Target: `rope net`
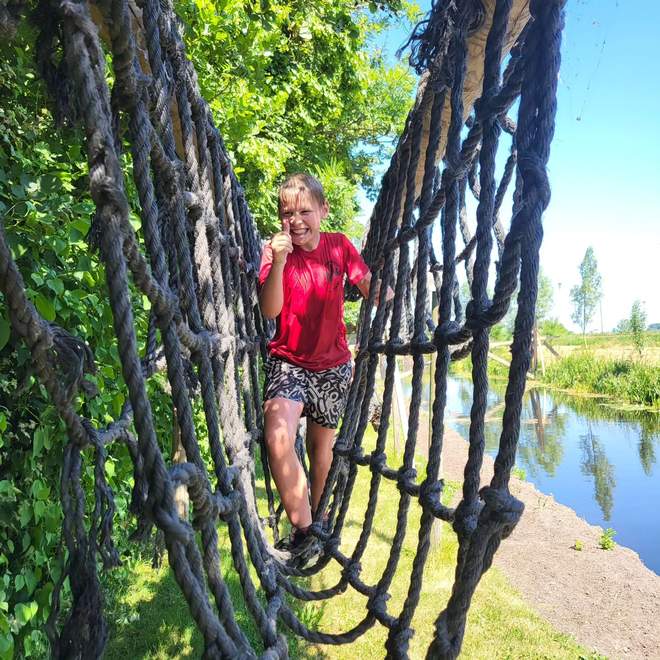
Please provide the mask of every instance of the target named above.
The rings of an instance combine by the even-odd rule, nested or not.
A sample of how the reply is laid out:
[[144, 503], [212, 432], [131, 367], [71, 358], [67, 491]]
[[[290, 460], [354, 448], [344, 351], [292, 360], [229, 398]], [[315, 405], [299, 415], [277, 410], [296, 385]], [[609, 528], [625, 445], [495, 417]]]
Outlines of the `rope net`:
[[[502, 539], [513, 530], [524, 508], [509, 492], [534, 320], [542, 214], [550, 199], [546, 168], [553, 133], [563, 1], [535, 0], [514, 21], [511, 0], [499, 0], [486, 7], [472, 0], [439, 2], [413, 36], [413, 61], [426, 80], [389, 167], [371, 220], [364, 255], [376, 277], [395, 290], [394, 303], [374, 305], [375, 288], [363, 304], [353, 382], [319, 511], [330, 509], [330, 532], [317, 519], [312, 527], [324, 550], [318, 562], [303, 570], [290, 569], [270, 543], [264, 520], [277, 538], [278, 515], [263, 445], [259, 371], [267, 331], [256, 305], [256, 280], [261, 244], [239, 184], [185, 52], [171, 3], [146, 0], [138, 2], [148, 64], [146, 75], [134, 37], [135, 6], [124, 0], [105, 0], [97, 5], [108, 28], [114, 86], [107, 85], [106, 56], [86, 2], [55, 0], [47, 5], [41, 48], [62, 56], [45, 58], [45, 81], [67, 80], [68, 101], [85, 131], [91, 196], [97, 207], [90, 235], [105, 264], [108, 292], [128, 399], [118, 419], [99, 429], [77, 411], [75, 397], [94, 358], [84, 343], [42, 319], [29, 301], [4, 235], [0, 231], [0, 282], [15, 333], [30, 347], [35, 370], [65, 422], [69, 439], [64, 450], [61, 485], [67, 563], [54, 591], [48, 631], [54, 657], [99, 657], [107, 640], [97, 567], [117, 565], [118, 555], [112, 541], [113, 495], [103, 475], [106, 455], [117, 442], [128, 446], [136, 472], [132, 503], [142, 533], [154, 524], [162, 533], [170, 565], [205, 641], [204, 657], [255, 657], [257, 653], [236, 621], [228, 589], [220, 571], [217, 524], [225, 524], [244, 598], [262, 639], [265, 659], [289, 655], [278, 621], [311, 643], [348, 644], [376, 624], [387, 628], [387, 656], [407, 658], [412, 618], [418, 603], [434, 520], [451, 522], [460, 542], [452, 597], [437, 618], [428, 658], [455, 658], [460, 650], [471, 597]], [[468, 456], [461, 500], [455, 509], [442, 505], [440, 470], [449, 362], [469, 354], [472, 358], [473, 395]], [[483, 459], [489, 329], [503, 317], [518, 286], [518, 304], [505, 409], [493, 480], [480, 489], [479, 470]], [[388, 562], [376, 585], [362, 580], [360, 561], [368, 546], [382, 479], [395, 482], [399, 492], [398, 512]], [[353, 627], [336, 633], [307, 628], [288, 603], [291, 596], [308, 602], [327, 599], [351, 587], [368, 598], [365, 613]], [[146, 382], [159, 370], [166, 371], [186, 462], [168, 466], [159, 448]], [[391, 422], [395, 364], [398, 355], [412, 355], [413, 372], [408, 430], [400, 469], [389, 466], [385, 443]], [[419, 536], [404, 606], [395, 614], [386, 607], [413, 501], [419, 505]], [[413, 466], [419, 424], [425, 354], [434, 361], [434, 392], [427, 468], [420, 484]], [[369, 496], [359, 539], [350, 553], [340, 551], [341, 535], [359, 469], [371, 471]], [[470, 118], [464, 101], [469, 37], [484, 29], [483, 85]], [[363, 443], [380, 358], [386, 361], [382, 409], [375, 450], [365, 453]], [[139, 356], [129, 282], [150, 300], [152, 312], [143, 356]], [[129, 203], [121, 166], [123, 144], [129, 146], [143, 235], [139, 240], [129, 222]], [[339, 564], [341, 577], [335, 585], [316, 592], [303, 588], [297, 578], [316, 574], [333, 561]], [[81, 482], [85, 448], [91, 446], [95, 470], [94, 502], [89, 515]], [[255, 492], [255, 452], [261, 448], [269, 514], [260, 518]], [[495, 155], [502, 130], [511, 135], [511, 152], [499, 182], [495, 175]], [[457, 294], [457, 269], [463, 261], [472, 293], [464, 315]], [[191, 501], [192, 523], [177, 514], [173, 491], [185, 486]], [[506, 189], [514, 181], [512, 219], [507, 233], [498, 219]], [[63, 626], [57, 626], [61, 588], [68, 577], [73, 601]], [[474, 236], [468, 226], [465, 197], [469, 187], [478, 199]], [[493, 296], [488, 297], [494, 236], [497, 252]], [[436, 287], [438, 311], [429, 307], [428, 272]], [[207, 471], [199, 440], [208, 443], [214, 469]], [[192, 401], [203, 403], [204, 422], [194, 419]], [[434, 228], [441, 237], [440, 259], [433, 247]], [[177, 145], [173, 116], [180, 127], [181, 145]], [[506, 114], [517, 103], [517, 122]]]

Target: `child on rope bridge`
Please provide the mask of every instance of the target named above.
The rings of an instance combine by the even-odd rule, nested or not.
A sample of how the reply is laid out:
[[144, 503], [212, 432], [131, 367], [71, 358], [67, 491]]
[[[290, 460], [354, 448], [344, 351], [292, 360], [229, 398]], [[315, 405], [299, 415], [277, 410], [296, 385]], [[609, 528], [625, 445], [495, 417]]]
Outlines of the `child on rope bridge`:
[[[264, 247], [259, 275], [261, 311], [266, 318], [277, 319], [277, 332], [269, 345], [264, 398], [264, 432], [271, 471], [293, 531], [278, 547], [289, 551], [294, 562], [305, 555], [314, 542], [309, 528], [320, 500], [331, 463], [335, 432], [344, 409], [352, 374], [351, 354], [348, 348], [343, 314], [344, 276], [367, 297], [372, 273], [347, 237], [340, 233], [320, 232], [320, 224], [330, 211], [320, 181], [308, 174], [294, 174], [280, 186], [278, 207], [282, 228]], [[306, 445], [310, 463], [311, 507], [304, 470], [296, 454], [294, 445], [300, 416], [307, 417]], [[387, 300], [391, 299], [393, 292], [388, 287]]]

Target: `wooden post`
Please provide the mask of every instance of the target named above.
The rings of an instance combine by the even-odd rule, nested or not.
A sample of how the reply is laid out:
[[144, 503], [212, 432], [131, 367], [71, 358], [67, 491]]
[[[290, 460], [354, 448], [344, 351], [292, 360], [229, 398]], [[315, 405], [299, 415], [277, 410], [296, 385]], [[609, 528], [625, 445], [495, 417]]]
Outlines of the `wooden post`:
[[[397, 408], [399, 415], [404, 442], [404, 447], [408, 434], [408, 419], [406, 402], [403, 390], [401, 376], [397, 356], [394, 356], [395, 363], [394, 372], [394, 385]], [[395, 450], [398, 455], [400, 448], [396, 446], [396, 438], [395, 441]]]
[[531, 361], [530, 366], [532, 372], [536, 373], [538, 366], [538, 354], [539, 350], [538, 333], [538, 328], [535, 320], [533, 327], [532, 334], [532, 357]]
[[[176, 410], [173, 406], [173, 423], [171, 453], [171, 458], [173, 463], [185, 463], [187, 460], [186, 452], [181, 441], [181, 434]], [[179, 516], [182, 520], [187, 521], [189, 517], [189, 497], [187, 488], [183, 485], [178, 485], [174, 491], [174, 500], [177, 512]]]
[[[482, 93], [484, 76], [485, 48], [495, 9], [496, 0], [482, 0], [481, 4], [484, 11], [482, 20], [478, 26], [474, 26], [469, 35], [467, 42], [467, 50], [466, 74], [463, 90], [464, 121], [469, 116], [475, 101]], [[430, 134], [430, 116], [435, 92], [432, 85], [428, 85], [428, 72], [420, 77], [415, 105], [410, 114], [421, 114], [423, 131], [420, 146], [421, 150], [415, 180], [415, 198], [420, 194], [423, 179], [426, 151], [428, 147]], [[506, 58], [530, 17], [529, 8], [529, 0], [513, 0], [501, 55], [502, 59]], [[436, 163], [440, 162], [445, 154], [449, 126], [451, 119], [451, 107], [449, 95], [447, 95], [442, 114], [440, 142], [436, 156]], [[398, 142], [397, 152], [408, 148], [408, 143], [412, 138], [412, 134], [408, 132], [415, 122], [408, 121], [408, 130], [404, 132]], [[378, 201], [374, 207], [379, 208]]]

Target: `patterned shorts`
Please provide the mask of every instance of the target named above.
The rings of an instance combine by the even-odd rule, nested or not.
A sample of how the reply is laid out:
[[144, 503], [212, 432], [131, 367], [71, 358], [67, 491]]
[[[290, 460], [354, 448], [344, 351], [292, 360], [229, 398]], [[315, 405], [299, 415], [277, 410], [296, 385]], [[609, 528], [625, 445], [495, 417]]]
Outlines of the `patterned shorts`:
[[337, 428], [340, 416], [343, 415], [352, 375], [352, 365], [350, 361], [329, 369], [318, 371], [311, 371], [269, 355], [266, 367], [266, 379], [264, 395], [264, 401], [276, 398], [283, 398], [303, 403], [302, 415], [326, 428]]

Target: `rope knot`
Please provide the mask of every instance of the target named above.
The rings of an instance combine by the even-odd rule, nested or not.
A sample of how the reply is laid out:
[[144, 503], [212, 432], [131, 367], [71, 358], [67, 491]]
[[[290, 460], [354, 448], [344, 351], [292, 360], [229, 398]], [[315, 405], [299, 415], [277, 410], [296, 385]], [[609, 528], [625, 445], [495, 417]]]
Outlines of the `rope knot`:
[[325, 556], [334, 556], [338, 552], [341, 541], [338, 536], [331, 536], [323, 542], [324, 552]]
[[439, 273], [443, 271], [443, 264], [439, 263], [440, 262], [435, 262], [430, 266], [429, 271], [432, 273]]
[[447, 177], [453, 181], [459, 181], [467, 176], [469, 168], [469, 165], [462, 159], [460, 151], [451, 150], [447, 152], [445, 158]]
[[529, 152], [518, 157], [518, 166], [525, 186], [530, 186], [536, 191], [544, 209], [548, 204], [551, 197], [549, 180], [544, 162], [538, 155]]
[[480, 301], [475, 300], [471, 300], [467, 303], [465, 311], [466, 327], [473, 331], [476, 331], [484, 329], [490, 326], [487, 316], [487, 311], [489, 310], [491, 303], [490, 299], [484, 296]]
[[234, 490], [226, 495], [216, 491], [214, 495], [214, 500], [216, 507], [216, 513], [223, 521], [228, 522], [228, 519], [240, 508], [241, 502], [239, 491]]
[[414, 632], [409, 626], [403, 629], [393, 628], [390, 633], [386, 642], [386, 649], [388, 652], [388, 657], [408, 657], [408, 650], [410, 639], [414, 636]]
[[478, 519], [483, 505], [477, 500], [469, 502], [465, 500], [461, 500], [455, 511], [453, 528], [460, 540], [464, 538], [469, 538], [477, 527]]
[[442, 492], [444, 488], [444, 479], [436, 481], [430, 481], [426, 480], [420, 485], [419, 498], [420, 505], [434, 515], [448, 522], [453, 522], [454, 518], [454, 510], [442, 504], [441, 499]]
[[112, 99], [113, 107], [121, 107], [127, 110], [133, 110], [142, 98], [144, 93], [148, 88], [152, 81], [152, 77], [132, 69], [131, 74], [118, 77], [112, 91]]
[[506, 488], [494, 488], [490, 486], [486, 486], [480, 490], [480, 495], [485, 504], [484, 508], [484, 512], [488, 520], [502, 525], [505, 531], [503, 538], [507, 536], [513, 531], [521, 516], [524, 509], [524, 504], [516, 498]]
[[187, 545], [194, 542], [194, 535], [191, 527], [186, 523], [182, 522], [178, 515], [170, 512], [162, 507], [161, 503], [156, 502], [151, 510], [152, 515], [159, 528], [163, 530], [166, 536], [173, 538], [182, 544]]
[[226, 495], [230, 493], [237, 481], [239, 476], [239, 471], [236, 467], [230, 466], [223, 470], [219, 478], [219, 488], [222, 493]]
[[385, 452], [378, 452], [374, 451], [371, 455], [369, 460], [369, 464], [372, 472], [377, 472], [381, 473], [387, 462], [387, 457]]
[[407, 226], [401, 228], [399, 232], [399, 238], [400, 242], [407, 242], [413, 239], [417, 236], [417, 229], [413, 226]]
[[352, 446], [348, 455], [351, 462], [357, 464], [362, 465], [366, 464], [366, 460], [364, 454], [363, 447], [360, 445], [354, 445]]
[[383, 618], [387, 615], [387, 602], [390, 598], [390, 594], [386, 592], [377, 591], [367, 600], [367, 610], [378, 617]]
[[409, 468], [401, 467], [397, 472], [397, 488], [402, 493], [412, 494], [413, 491], [416, 485], [417, 471], [413, 468]]
[[348, 582], [354, 581], [358, 579], [361, 571], [361, 563], [355, 559], [351, 559], [342, 570], [342, 577]]
[[460, 325], [454, 321], [448, 320], [439, 324], [435, 329], [433, 341], [436, 347], [439, 348], [449, 344], [451, 336], [459, 331]]
[[266, 593], [269, 598], [273, 597], [278, 594], [277, 573], [274, 563], [272, 559], [267, 559], [264, 563], [264, 569], [260, 576], [262, 585]]
[[436, 631], [434, 639], [430, 648], [429, 646], [429, 654], [432, 650], [434, 657], [451, 657], [454, 650], [450, 638], [447, 621], [446, 609], [441, 614], [436, 621], [435, 627]]

